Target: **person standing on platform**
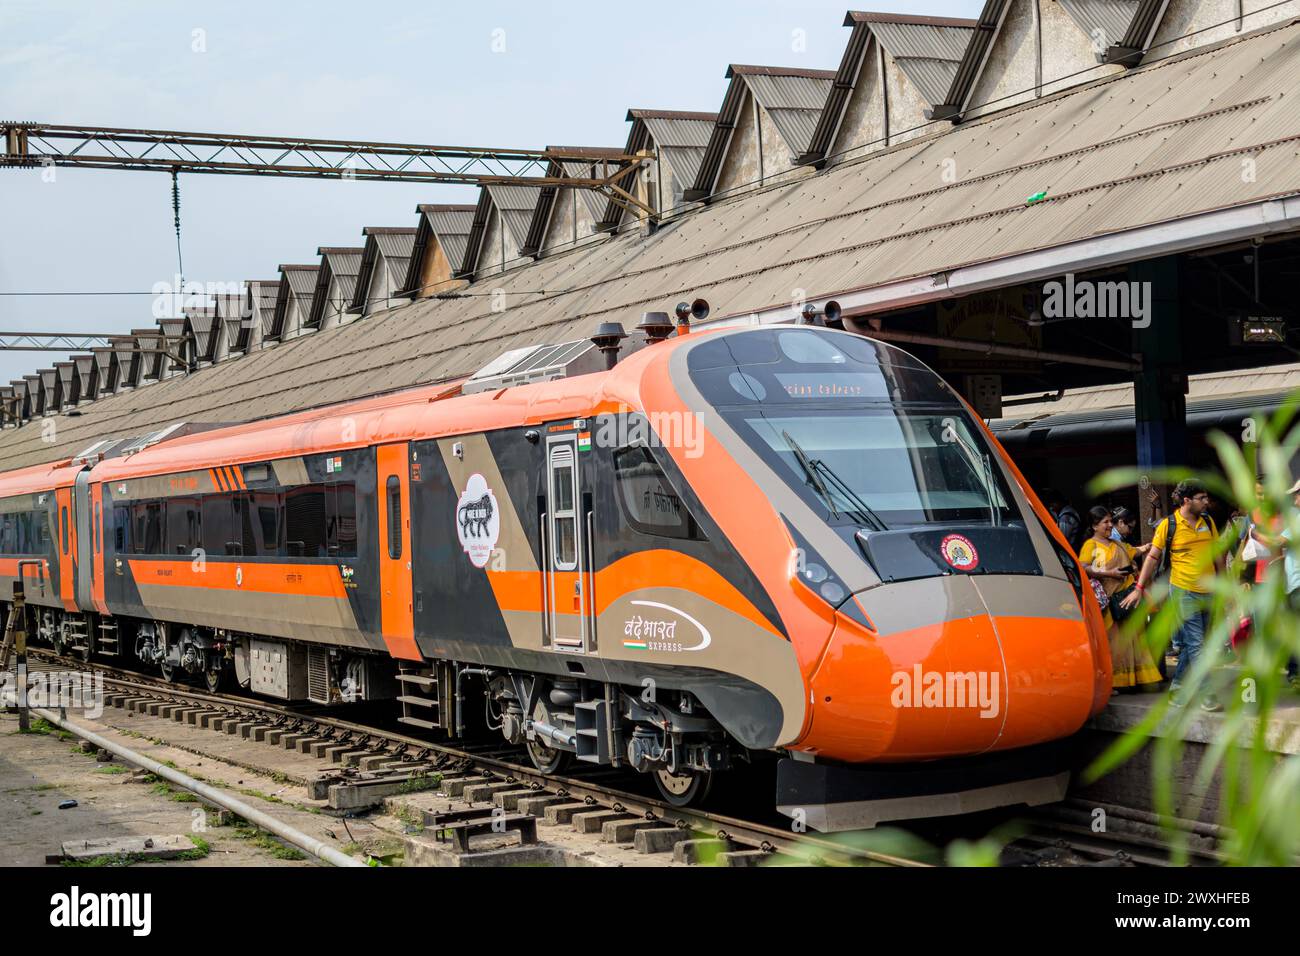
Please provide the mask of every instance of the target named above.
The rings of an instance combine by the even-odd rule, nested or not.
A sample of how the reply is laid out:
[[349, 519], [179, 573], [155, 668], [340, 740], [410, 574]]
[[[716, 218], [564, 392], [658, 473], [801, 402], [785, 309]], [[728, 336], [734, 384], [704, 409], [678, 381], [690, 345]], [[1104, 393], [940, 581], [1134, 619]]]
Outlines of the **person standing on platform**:
[[1135, 559], [1144, 560], [1150, 549], [1150, 543], [1132, 546], [1132, 538], [1140, 520], [1129, 508], [1121, 506], [1112, 510], [1113, 529], [1111, 535], [1112, 539], [1129, 545]]
[[1078, 511], [1064, 499], [1062, 495], [1054, 489], [1047, 489], [1043, 497], [1049, 511], [1071, 548], [1077, 548], [1081, 543], [1080, 539], [1083, 531], [1083, 521]]
[[[1293, 544], [1290, 528], [1285, 528], [1276, 536], [1263, 533], [1255, 526], [1251, 532], [1256, 541], [1269, 547], [1274, 553], [1281, 552], [1286, 583], [1287, 603], [1293, 613], [1300, 614], [1300, 544]], [[1287, 667], [1287, 678], [1293, 689], [1300, 691], [1300, 657], [1290, 656]], [[1300, 510], [1300, 481], [1296, 481], [1286, 492], [1292, 496], [1293, 506]]]
[[1112, 657], [1113, 682], [1114, 691], [1150, 689], [1158, 686], [1163, 680], [1142, 639], [1121, 629], [1120, 622], [1127, 613], [1118, 604], [1118, 597], [1133, 585], [1133, 563], [1136, 553], [1135, 549], [1122, 540], [1117, 541], [1112, 538], [1113, 518], [1104, 506], [1098, 505], [1089, 512], [1092, 534], [1079, 549], [1079, 560], [1088, 576], [1100, 584], [1109, 601], [1103, 611]]
[[[1224, 559], [1214, 554], [1218, 533], [1213, 521], [1207, 513], [1211, 498], [1205, 485], [1196, 479], [1185, 479], [1173, 491], [1174, 512], [1158, 526], [1134, 589], [1120, 604], [1122, 611], [1130, 611], [1142, 601], [1166, 554], [1170, 577], [1169, 599], [1177, 605], [1179, 625], [1173, 642], [1180, 653], [1170, 689], [1171, 701], [1177, 707], [1186, 703], [1181, 692], [1183, 682], [1199, 656], [1209, 626], [1210, 584], [1215, 573], [1224, 573]], [[1200, 702], [1203, 710], [1216, 713], [1224, 709], [1211, 692]]]

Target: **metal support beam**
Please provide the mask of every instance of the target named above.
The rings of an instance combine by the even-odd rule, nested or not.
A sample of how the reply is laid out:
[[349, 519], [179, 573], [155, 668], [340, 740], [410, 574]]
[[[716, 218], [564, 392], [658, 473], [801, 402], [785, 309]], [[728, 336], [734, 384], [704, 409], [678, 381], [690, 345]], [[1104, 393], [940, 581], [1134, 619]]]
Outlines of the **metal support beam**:
[[[280, 176], [284, 177], [469, 184], [554, 185], [595, 190], [614, 199], [613, 184], [648, 158], [640, 155], [611, 155], [595, 158], [579, 149], [504, 149], [271, 136], [207, 133], [0, 121], [5, 147], [0, 167], [58, 166], [194, 173]], [[575, 161], [596, 169], [587, 178], [547, 175], [551, 161]]]
[[65, 352], [83, 352], [110, 346], [110, 339], [121, 338], [120, 334], [67, 333], [53, 332], [0, 332], [0, 351], [42, 351]]
[[845, 318], [845, 328], [876, 340], [976, 352], [987, 355], [1084, 366], [1133, 372], [1139, 371], [1142, 367], [1141, 361], [1134, 360], [1110, 359], [1091, 356], [1019, 347], [896, 330], [884, 329], [876, 330], [851, 318]]

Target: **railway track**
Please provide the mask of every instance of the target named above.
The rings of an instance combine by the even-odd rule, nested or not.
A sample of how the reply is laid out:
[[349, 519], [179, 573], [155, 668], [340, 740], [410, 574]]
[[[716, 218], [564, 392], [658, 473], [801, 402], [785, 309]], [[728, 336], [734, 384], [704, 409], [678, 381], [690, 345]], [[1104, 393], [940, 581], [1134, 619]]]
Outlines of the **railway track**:
[[210, 693], [97, 661], [88, 662], [30, 648], [30, 670], [89, 671], [103, 676], [105, 704], [319, 757], [332, 767], [306, 783], [311, 798], [328, 800], [332, 811], [344, 816], [381, 806], [386, 798], [431, 789], [435, 779], [439, 793], [463, 802], [489, 804], [485, 810], [425, 814], [425, 831], [458, 833], [480, 822], [509, 830], [531, 831], [537, 820], [585, 827], [613, 824], [651, 852], [666, 845], [682, 863], [708, 861], [740, 866], [786, 862], [818, 865], [929, 866], [927, 862], [854, 846], [852, 837], [803, 833], [705, 810], [677, 808], [626, 788], [628, 774], [606, 768], [568, 775], [547, 775], [522, 762], [522, 752], [503, 746], [454, 746], [418, 738], [381, 727], [350, 722], [308, 708], [293, 708], [227, 693]]
[[[525, 762], [522, 752], [502, 744], [454, 746], [415, 737], [384, 727], [343, 720], [314, 706], [291, 707], [229, 693], [213, 693], [97, 661], [87, 662], [32, 648], [30, 670], [88, 671], [102, 676], [107, 705], [321, 758], [329, 769], [304, 782], [311, 799], [328, 800], [330, 811], [343, 817], [369, 812], [396, 796], [431, 790], [448, 799], [446, 811], [424, 810], [420, 824], [427, 831], [467, 848], [473, 834], [519, 832], [524, 843], [535, 837], [537, 822], [573, 826], [581, 832], [601, 832], [646, 853], [671, 852], [679, 863], [713, 862], [734, 866], [791, 864], [926, 867], [933, 862], [870, 849], [863, 834], [826, 835], [796, 831], [738, 816], [697, 809], [682, 809], [627, 788], [629, 775], [602, 767], [561, 776], [543, 774]], [[1167, 866], [1156, 830], [1140, 826], [1140, 832], [1093, 833], [1077, 819], [1082, 811], [1066, 804], [1030, 811], [1030, 828], [1008, 844], [1002, 858], [1012, 866]], [[1190, 847], [1195, 862], [1218, 863], [1211, 844], [1201, 839]]]

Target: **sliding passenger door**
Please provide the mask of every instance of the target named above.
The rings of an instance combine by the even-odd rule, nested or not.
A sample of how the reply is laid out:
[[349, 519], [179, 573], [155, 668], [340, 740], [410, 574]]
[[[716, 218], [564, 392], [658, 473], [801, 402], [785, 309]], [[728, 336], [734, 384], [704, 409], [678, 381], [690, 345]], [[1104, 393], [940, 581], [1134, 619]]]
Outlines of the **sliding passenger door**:
[[412, 660], [421, 660], [414, 638], [412, 563], [415, 551], [411, 539], [410, 468], [410, 449], [407, 443], [380, 446], [376, 451], [378, 552], [380, 572], [381, 632], [392, 656]]
[[570, 433], [550, 437], [547, 447], [547, 489], [544, 528], [545, 559], [543, 567], [546, 625], [552, 650], [560, 652], [586, 653], [594, 642], [589, 640], [590, 620], [592, 616], [592, 584], [586, 546], [589, 538], [590, 516], [584, 513], [581, 489], [577, 436]]
[[77, 516], [81, 517], [80, 524], [88, 533], [75, 535], [76, 570], [75, 575], [76, 604], [85, 610], [91, 608], [94, 580], [99, 571], [93, 553], [94, 537], [94, 513], [92, 508], [89, 470], [84, 470], [77, 477], [73, 492], [74, 506], [72, 510], [73, 531], [77, 530]]
[[55, 548], [59, 556], [59, 598], [65, 610], [72, 611], [76, 610], [75, 590], [77, 539], [75, 523], [75, 504], [73, 498], [73, 489], [69, 487], [56, 490]]

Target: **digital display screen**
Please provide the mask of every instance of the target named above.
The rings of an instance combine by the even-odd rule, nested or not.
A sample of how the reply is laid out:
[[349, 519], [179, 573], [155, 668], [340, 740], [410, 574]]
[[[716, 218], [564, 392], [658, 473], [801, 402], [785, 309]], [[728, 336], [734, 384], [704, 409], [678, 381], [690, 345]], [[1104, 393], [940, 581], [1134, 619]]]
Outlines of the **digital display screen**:
[[775, 377], [788, 398], [799, 400], [823, 400], [889, 398], [884, 376], [863, 372], [814, 372], [810, 373], [776, 373]]

